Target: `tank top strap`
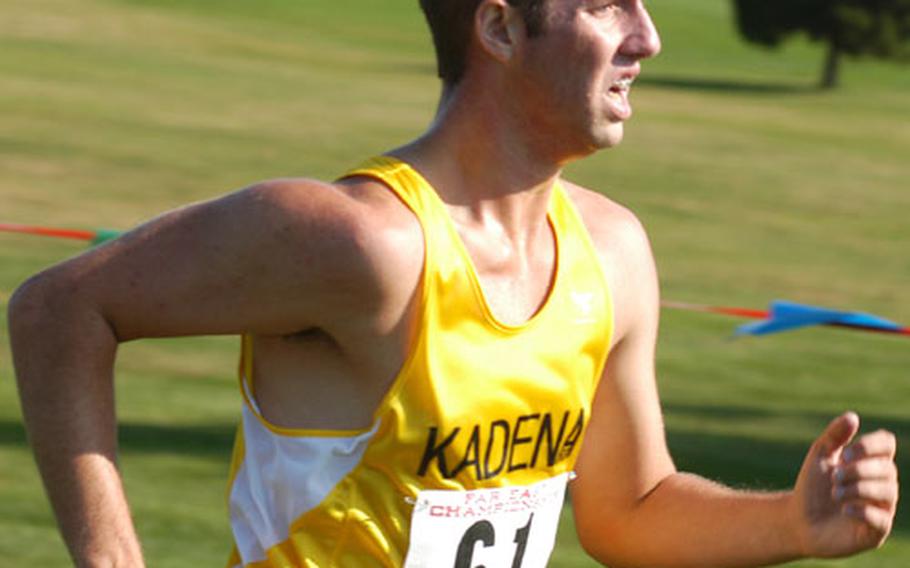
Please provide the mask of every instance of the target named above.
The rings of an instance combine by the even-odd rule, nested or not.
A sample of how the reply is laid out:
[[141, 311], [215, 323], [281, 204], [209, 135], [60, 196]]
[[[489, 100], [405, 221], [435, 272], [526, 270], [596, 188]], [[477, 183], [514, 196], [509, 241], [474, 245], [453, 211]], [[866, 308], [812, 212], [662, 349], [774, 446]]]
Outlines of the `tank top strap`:
[[433, 188], [422, 176], [407, 163], [390, 156], [376, 156], [363, 162], [340, 177], [339, 180], [355, 177], [369, 177], [381, 182], [390, 189], [420, 218], [434, 213], [436, 196]]

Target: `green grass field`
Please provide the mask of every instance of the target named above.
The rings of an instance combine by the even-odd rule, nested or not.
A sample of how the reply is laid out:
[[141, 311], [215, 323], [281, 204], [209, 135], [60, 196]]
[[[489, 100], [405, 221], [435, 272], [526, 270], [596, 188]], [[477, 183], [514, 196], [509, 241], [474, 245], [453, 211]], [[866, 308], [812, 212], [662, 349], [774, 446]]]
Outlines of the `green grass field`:
[[[162, 211], [271, 177], [302, 175], [328, 179], [363, 158], [416, 136], [432, 116], [438, 91], [430, 46], [416, 3], [373, 0], [220, 0], [0, 0], [0, 221], [79, 227], [127, 228]], [[910, 324], [910, 302], [904, 294], [910, 277], [910, 186], [910, 75], [904, 67], [870, 61], [847, 61], [842, 90], [828, 94], [816, 91], [822, 48], [798, 41], [777, 53], [746, 46], [736, 37], [727, 0], [653, 0], [650, 5], [664, 38], [664, 54], [647, 65], [634, 94], [637, 112], [622, 147], [574, 165], [568, 175], [637, 210], [649, 229], [660, 268], [665, 299], [758, 307], [777, 297], [871, 312]], [[658, 364], [670, 444], [679, 466], [740, 487], [781, 488], [791, 483], [807, 445], [830, 417], [850, 407], [861, 413], [867, 430], [883, 426], [896, 432], [905, 448], [910, 441], [910, 343], [905, 339], [822, 329], [730, 342], [736, 319], [670, 311], [664, 312]], [[224, 496], [228, 456], [240, 402], [233, 379], [237, 341], [229, 337], [140, 342], [123, 346], [118, 364], [118, 397], [123, 471], [150, 567], [221, 566], [229, 548]], [[3, 321], [0, 345], [0, 566], [62, 566], [68, 563], [24, 440]], [[0, 234], [0, 307], [27, 275], [81, 250], [79, 244]], [[903, 567], [910, 565], [910, 515], [899, 514], [895, 534], [883, 550], [834, 563], [807, 561], [798, 566]], [[558, 568], [593, 566], [576, 545], [568, 516], [551, 566]], [[906, 448], [899, 458], [903, 470], [910, 466]]]

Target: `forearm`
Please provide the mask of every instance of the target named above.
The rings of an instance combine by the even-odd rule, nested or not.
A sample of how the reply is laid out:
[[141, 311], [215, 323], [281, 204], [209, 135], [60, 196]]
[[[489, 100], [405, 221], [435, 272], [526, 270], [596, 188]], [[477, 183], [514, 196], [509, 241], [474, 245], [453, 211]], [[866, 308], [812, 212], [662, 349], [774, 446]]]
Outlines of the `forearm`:
[[601, 538], [588, 539], [596, 544], [588, 549], [595, 557], [615, 568], [637, 566], [677, 568], [688, 567], [698, 568], [763, 566], [795, 559], [801, 555], [790, 493], [754, 493], [733, 490], [693, 475], [676, 473], [668, 477], [620, 518], [602, 523]]
[[17, 379], [25, 423], [36, 460], [65, 541], [77, 566], [142, 566], [142, 561], [116, 465], [116, 432], [113, 393], [112, 368], [117, 341], [110, 327], [101, 315], [73, 298], [62, 299], [46, 281], [31, 282], [17, 292], [10, 304], [9, 323]]

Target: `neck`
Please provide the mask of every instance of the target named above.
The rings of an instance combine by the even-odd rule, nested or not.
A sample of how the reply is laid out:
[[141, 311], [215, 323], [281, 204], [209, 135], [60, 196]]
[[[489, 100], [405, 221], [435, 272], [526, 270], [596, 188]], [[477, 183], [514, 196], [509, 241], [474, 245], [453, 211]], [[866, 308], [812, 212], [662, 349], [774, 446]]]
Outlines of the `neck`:
[[490, 95], [494, 90], [472, 89], [470, 85], [459, 85], [445, 92], [434, 122], [425, 134], [413, 142], [391, 153], [412, 164], [426, 177], [449, 207], [456, 221], [483, 223], [493, 219], [509, 233], [525, 232], [530, 227], [544, 223], [551, 192], [565, 162], [549, 151], [547, 144], [535, 139], [534, 130], [508, 111], [509, 103]]

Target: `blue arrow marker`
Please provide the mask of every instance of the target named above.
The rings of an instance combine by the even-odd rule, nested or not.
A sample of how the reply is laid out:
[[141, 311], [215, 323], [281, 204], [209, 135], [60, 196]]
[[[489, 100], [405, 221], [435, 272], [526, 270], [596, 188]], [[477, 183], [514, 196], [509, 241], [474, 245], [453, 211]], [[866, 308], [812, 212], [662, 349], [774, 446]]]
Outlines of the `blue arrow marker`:
[[764, 335], [796, 329], [809, 326], [824, 325], [833, 325], [896, 333], [901, 333], [905, 328], [898, 324], [874, 315], [858, 312], [852, 312], [836, 310], [786, 301], [778, 300], [771, 303], [767, 318], [762, 321], [741, 326], [735, 331], [735, 336], [748, 335]]

